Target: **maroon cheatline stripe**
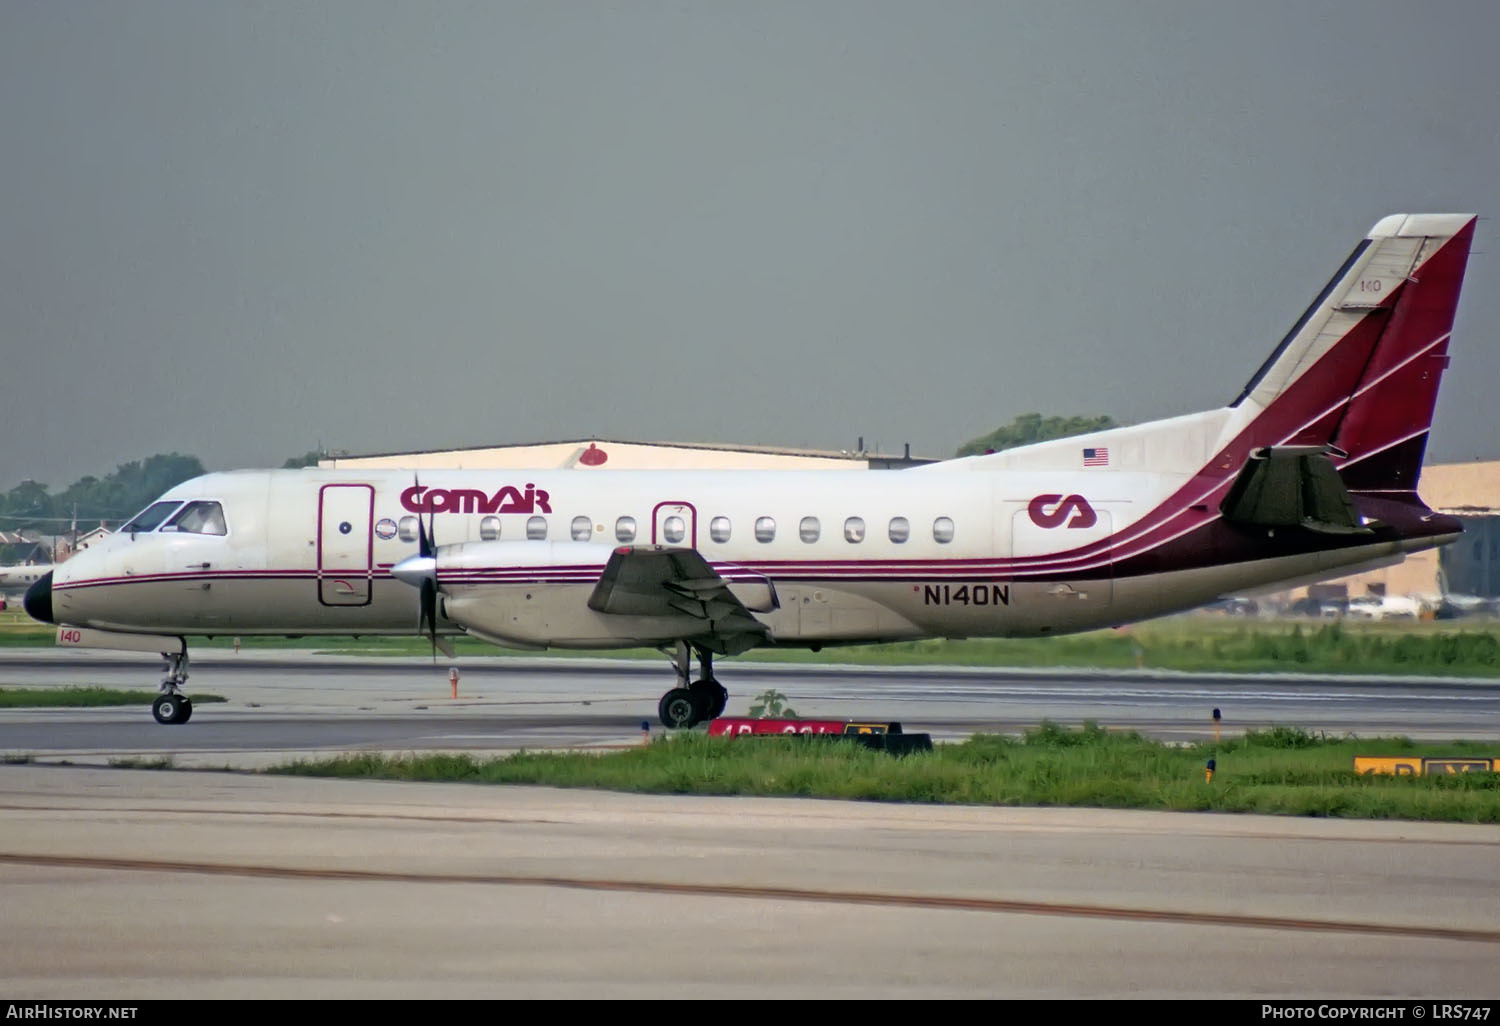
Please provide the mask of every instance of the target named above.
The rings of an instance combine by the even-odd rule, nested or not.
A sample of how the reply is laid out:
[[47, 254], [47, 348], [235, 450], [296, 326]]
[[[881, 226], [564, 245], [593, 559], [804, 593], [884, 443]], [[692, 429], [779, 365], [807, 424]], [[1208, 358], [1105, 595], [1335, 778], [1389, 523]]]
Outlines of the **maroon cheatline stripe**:
[[[1087, 563], [1076, 563], [1064, 571], [1042, 566], [1022, 566], [1011, 560], [918, 560], [896, 563], [888, 561], [805, 561], [753, 564], [735, 563], [735, 569], [718, 572], [729, 583], [757, 583], [768, 579], [785, 582], [875, 582], [902, 583], [944, 581], [1043, 581], [1068, 578], [1079, 573], [1115, 565], [1125, 558], [1112, 556]], [[441, 587], [522, 586], [541, 584], [596, 584], [602, 574], [603, 566], [549, 569], [529, 567], [508, 568], [485, 571], [444, 571], [437, 576]], [[321, 574], [314, 570], [240, 572], [220, 571], [107, 578], [70, 582], [58, 587], [59, 591], [130, 585], [241, 580], [314, 582], [322, 577], [351, 575]], [[372, 574], [372, 578], [391, 580], [390, 574]], [[1198, 528], [1187, 528], [1184, 535]]]
[[595, 891], [797, 902], [1167, 923], [1186, 925], [1391, 936], [1500, 944], [1500, 931], [1416, 924], [1400, 924], [1332, 920], [954, 896], [699, 883], [683, 883], [579, 877], [414, 872], [356, 869], [316, 868], [78, 856], [0, 853], [0, 864], [301, 880], [545, 887]]

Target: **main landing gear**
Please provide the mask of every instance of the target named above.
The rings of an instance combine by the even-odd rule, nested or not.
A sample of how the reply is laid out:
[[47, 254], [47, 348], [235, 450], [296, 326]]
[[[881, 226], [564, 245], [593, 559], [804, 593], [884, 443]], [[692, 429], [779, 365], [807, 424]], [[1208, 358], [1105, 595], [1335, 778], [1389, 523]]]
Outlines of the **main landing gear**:
[[661, 723], [669, 729], [684, 729], [721, 716], [727, 704], [728, 692], [713, 677], [712, 662], [713, 654], [705, 648], [696, 647], [701, 673], [700, 679], [691, 683], [691, 656], [693, 649], [685, 642], [678, 642], [674, 662], [677, 671], [678, 685], [661, 697], [658, 710]]
[[184, 724], [191, 718], [192, 705], [188, 697], [180, 691], [187, 678], [188, 656], [185, 643], [179, 653], [162, 653], [166, 659], [165, 674], [160, 684], [161, 693], [152, 703], [152, 713], [157, 722], [163, 724]]

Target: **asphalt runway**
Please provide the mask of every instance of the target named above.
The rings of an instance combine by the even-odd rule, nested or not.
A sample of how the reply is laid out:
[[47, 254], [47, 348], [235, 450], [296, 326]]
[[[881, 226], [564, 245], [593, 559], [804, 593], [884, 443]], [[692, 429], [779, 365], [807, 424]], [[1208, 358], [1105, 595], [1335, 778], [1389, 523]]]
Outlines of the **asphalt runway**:
[[[171, 754], [178, 765], [256, 767], [294, 755], [355, 751], [509, 750], [558, 747], [605, 748], [642, 743], [642, 723], [657, 734], [656, 702], [673, 678], [666, 662], [493, 657], [460, 659], [459, 698], [453, 699], [446, 661], [214, 650], [195, 658], [187, 691], [226, 697], [225, 703], [198, 703], [189, 724], [163, 728], [142, 708], [0, 711], [0, 753], [81, 762]], [[800, 716], [898, 722], [907, 730], [953, 741], [977, 732], [1019, 732], [1046, 719], [1073, 726], [1088, 721], [1176, 741], [1212, 737], [1211, 709], [1220, 708], [1225, 734], [1280, 724], [1338, 735], [1500, 739], [1500, 682], [1486, 681], [936, 668], [880, 668], [771, 664], [723, 660], [718, 673], [731, 693], [728, 715], [745, 715], [753, 698], [774, 688]], [[0, 652], [0, 685], [43, 686], [74, 684], [154, 688], [160, 666], [156, 657], [42, 649]]]

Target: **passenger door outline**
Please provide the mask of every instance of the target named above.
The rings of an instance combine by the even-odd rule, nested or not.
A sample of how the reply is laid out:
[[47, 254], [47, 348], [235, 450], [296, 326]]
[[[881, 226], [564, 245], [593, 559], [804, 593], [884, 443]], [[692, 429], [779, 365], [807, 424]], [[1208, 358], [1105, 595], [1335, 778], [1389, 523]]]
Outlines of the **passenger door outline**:
[[[325, 606], [367, 606], [373, 602], [373, 537], [375, 488], [369, 484], [329, 484], [321, 487], [319, 492], [317, 536], [317, 573], [319, 602]], [[341, 529], [347, 524], [347, 532]]]

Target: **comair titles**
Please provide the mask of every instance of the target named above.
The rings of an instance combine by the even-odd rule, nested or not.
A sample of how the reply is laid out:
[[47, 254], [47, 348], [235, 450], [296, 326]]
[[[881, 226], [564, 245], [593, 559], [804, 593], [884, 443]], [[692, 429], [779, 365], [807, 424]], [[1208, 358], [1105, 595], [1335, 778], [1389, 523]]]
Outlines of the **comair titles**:
[[457, 513], [512, 514], [552, 513], [549, 493], [528, 482], [522, 491], [513, 486], [504, 486], [491, 494], [478, 489], [465, 489], [431, 488], [417, 484], [407, 488], [401, 494], [401, 503], [404, 509], [414, 513]]

